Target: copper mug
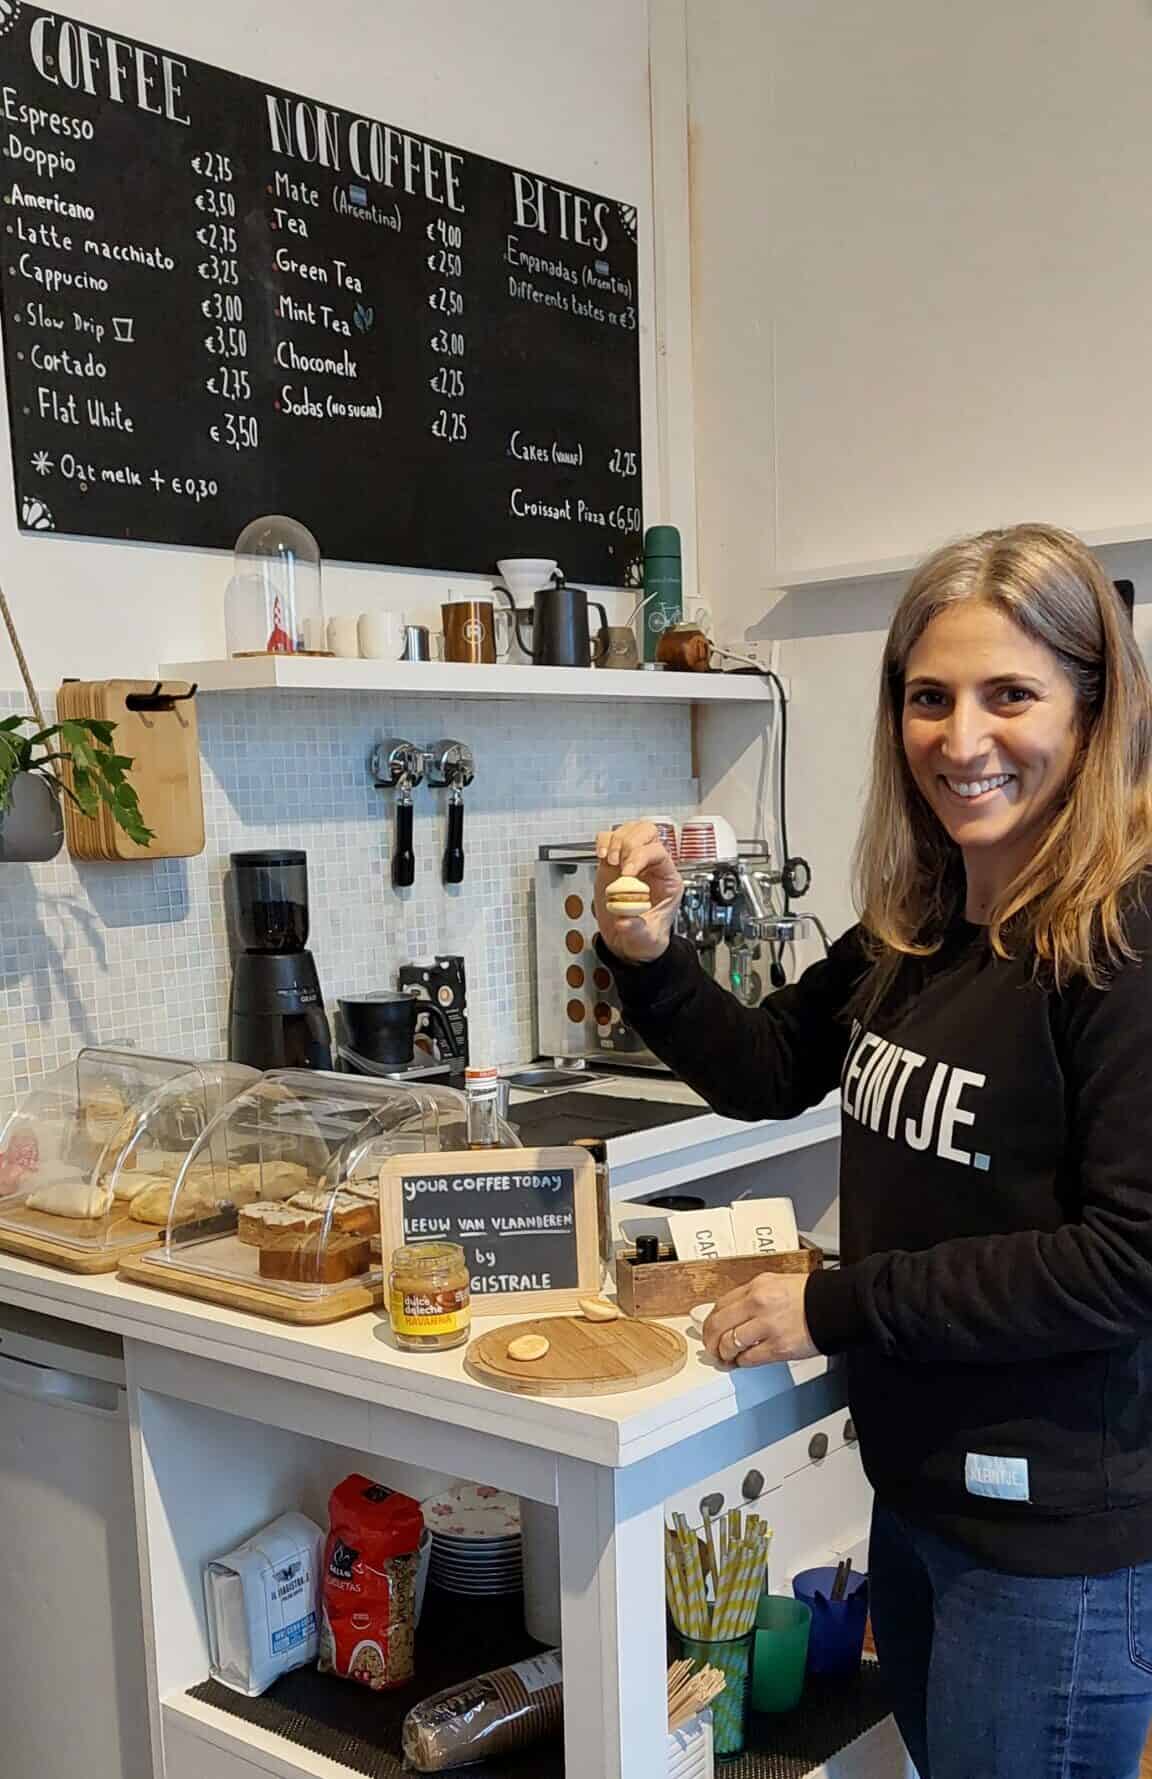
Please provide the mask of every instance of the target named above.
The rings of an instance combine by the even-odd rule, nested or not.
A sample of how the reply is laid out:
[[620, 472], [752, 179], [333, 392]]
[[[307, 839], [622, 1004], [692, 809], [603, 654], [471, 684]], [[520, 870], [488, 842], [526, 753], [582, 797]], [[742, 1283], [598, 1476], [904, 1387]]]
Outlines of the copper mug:
[[[446, 661], [474, 664], [495, 664], [499, 655], [507, 655], [509, 645], [508, 618], [503, 610], [496, 612], [490, 595], [487, 599], [476, 597], [453, 598], [451, 602], [442, 606], [444, 638], [444, 657]], [[506, 625], [502, 646], [498, 643], [498, 626], [501, 621]]]

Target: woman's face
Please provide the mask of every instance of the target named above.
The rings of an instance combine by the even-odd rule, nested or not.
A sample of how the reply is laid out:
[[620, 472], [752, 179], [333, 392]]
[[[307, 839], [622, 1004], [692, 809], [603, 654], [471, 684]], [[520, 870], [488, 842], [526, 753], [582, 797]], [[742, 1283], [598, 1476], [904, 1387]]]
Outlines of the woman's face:
[[1068, 780], [1080, 744], [1074, 686], [1051, 649], [1018, 628], [1001, 609], [973, 598], [946, 609], [929, 624], [908, 656], [901, 732], [907, 761], [918, 788], [950, 836], [965, 853], [978, 848], [987, 864], [1001, 852], [1016, 870], [1036, 844]]

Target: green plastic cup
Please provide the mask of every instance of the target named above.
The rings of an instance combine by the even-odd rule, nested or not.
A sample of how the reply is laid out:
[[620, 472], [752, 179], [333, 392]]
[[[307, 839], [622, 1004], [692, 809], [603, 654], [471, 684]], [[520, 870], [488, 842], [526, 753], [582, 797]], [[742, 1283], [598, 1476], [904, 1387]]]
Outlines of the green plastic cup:
[[692, 1659], [697, 1669], [710, 1666], [720, 1670], [725, 1676], [725, 1689], [712, 1701], [714, 1754], [719, 1759], [736, 1757], [744, 1752], [745, 1744], [749, 1675], [751, 1664], [753, 1632], [735, 1638], [718, 1641], [691, 1638], [680, 1634], [682, 1656]]
[[780, 1712], [793, 1709], [800, 1701], [803, 1688], [812, 1616], [811, 1608], [805, 1603], [791, 1598], [766, 1594], [761, 1599], [757, 1610], [751, 1696], [753, 1708], [760, 1712]]

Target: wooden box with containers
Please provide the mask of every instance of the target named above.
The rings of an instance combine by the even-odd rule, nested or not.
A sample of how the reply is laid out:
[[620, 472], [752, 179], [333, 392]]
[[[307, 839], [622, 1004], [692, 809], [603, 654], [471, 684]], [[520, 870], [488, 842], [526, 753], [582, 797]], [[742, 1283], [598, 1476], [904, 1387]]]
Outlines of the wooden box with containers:
[[[524, 1148], [499, 1113], [495, 1070], [469, 1070], [465, 1091], [305, 1070], [272, 1072], [89, 1049], [27, 1096], [0, 1130], [0, 1247], [66, 1269], [116, 1268], [129, 1281], [294, 1324], [325, 1323], [367, 1312], [387, 1318], [389, 1342], [402, 1353], [443, 1355], [443, 1366], [494, 1389], [540, 1398], [608, 1395], [654, 1387], [703, 1357], [699, 1339], [706, 1301], [765, 1267], [812, 1268], [821, 1256], [800, 1244], [789, 1200], [741, 1201], [728, 1210], [660, 1213], [636, 1206], [636, 1231], [607, 1242], [606, 1176], [585, 1147]], [[294, 1508], [205, 1568], [205, 1608], [213, 1675], [206, 1695], [226, 1711], [272, 1695], [287, 1710], [318, 1711], [313, 1689], [350, 1686], [394, 1700], [366, 1732], [361, 1712], [326, 1695], [321, 1718], [427, 1772], [506, 1755], [556, 1736], [563, 1718], [556, 1533], [532, 1539], [534, 1506], [483, 1484], [463, 1483], [422, 1503], [355, 1472], [333, 1491], [327, 1528]], [[750, 1702], [795, 1694], [756, 1677], [760, 1638], [765, 1676], [777, 1661], [775, 1633], [758, 1629], [772, 1532], [762, 1514], [729, 1512], [693, 1533], [683, 1512], [669, 1520], [669, 1773], [704, 1776], [716, 1757], [743, 1749]], [[457, 1639], [463, 1608], [493, 1661], [468, 1678]]]

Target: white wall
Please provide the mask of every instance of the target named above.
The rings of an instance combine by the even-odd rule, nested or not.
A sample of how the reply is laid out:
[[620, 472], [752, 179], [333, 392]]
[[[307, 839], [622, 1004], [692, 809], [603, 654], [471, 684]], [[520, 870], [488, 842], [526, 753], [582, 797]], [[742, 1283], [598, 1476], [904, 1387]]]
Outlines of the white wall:
[[709, 334], [697, 363], [702, 449], [719, 448], [726, 468], [700, 463], [703, 538], [738, 502], [749, 542], [737, 550], [729, 526], [720, 561], [758, 561], [765, 585], [839, 565], [918, 556], [946, 536], [1029, 516], [1092, 532], [1151, 525], [1146, 391], [1152, 378], [1152, 336], [1147, 325], [1152, 239], [1142, 226], [1152, 154], [1152, 112], [1147, 103], [1152, 14], [1145, 1], [975, 0], [958, 7], [903, 0], [690, 0], [690, 60], [702, 319]]
[[[863, 796], [883, 634], [904, 577], [846, 580], [780, 592], [776, 567], [915, 555], [962, 531], [1034, 517], [1083, 527], [1152, 520], [1146, 393], [1152, 378], [1146, 295], [1152, 280], [1152, 238], [1138, 228], [1152, 156], [1152, 113], [1139, 93], [1152, 49], [1152, 8], [1126, 0], [1089, 12], [1067, 0], [982, 0], [956, 9], [887, 0], [861, 7], [848, 0], [688, 0], [699, 579], [724, 642], [780, 641], [782, 670], [791, 677], [790, 844], [814, 865], [812, 904], [834, 932], [853, 919], [848, 868]], [[746, 711], [706, 711], [697, 725], [702, 801], [727, 813], [743, 834], [770, 826], [777, 735]], [[1109, 572], [1135, 579], [1138, 599], [1152, 597], [1152, 545], [1104, 550]], [[1152, 606], [1137, 616], [1138, 634], [1152, 641]]]
[[[298, 0], [201, 0], [193, 7], [153, 0], [70, 0], [66, 10], [103, 27], [552, 176], [636, 202], [640, 211], [641, 302], [646, 444], [657, 437], [651, 410], [653, 385], [651, 192], [647, 0], [590, 0], [573, 7], [556, 0], [426, 0], [417, 8], [395, 0], [328, 0], [320, 9]], [[231, 568], [227, 553], [21, 535], [16, 530], [5, 409], [0, 450], [0, 558], [5, 586], [38, 684], [53, 684], [60, 677], [145, 676], [160, 663], [223, 655], [222, 598]], [[390, 605], [429, 616], [438, 606], [446, 578], [328, 565], [325, 578], [327, 609], [338, 612]], [[0, 641], [0, 688], [18, 684], [4, 641]], [[657, 464], [646, 463], [646, 495], [657, 487]]]

